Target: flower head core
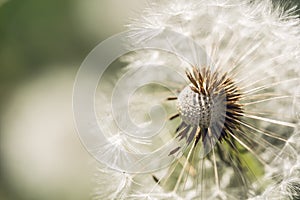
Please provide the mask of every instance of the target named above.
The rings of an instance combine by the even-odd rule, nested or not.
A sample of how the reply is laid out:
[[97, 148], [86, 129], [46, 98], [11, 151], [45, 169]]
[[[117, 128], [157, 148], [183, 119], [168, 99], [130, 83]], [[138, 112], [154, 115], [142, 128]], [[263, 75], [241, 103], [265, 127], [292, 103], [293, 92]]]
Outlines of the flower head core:
[[[200, 70], [200, 69], [194, 66], [192, 72], [187, 71], [186, 74], [191, 83], [182, 90], [178, 96], [177, 101], [177, 108], [182, 121], [181, 127], [192, 127], [196, 131], [199, 127], [197, 134], [192, 131], [188, 141], [190, 143], [194, 136], [199, 139], [202, 132], [202, 141], [204, 141], [208, 130], [211, 134], [210, 136], [220, 141], [226, 137], [228, 132], [231, 132], [238, 127], [239, 119], [243, 114], [242, 106], [239, 102], [242, 95], [238, 88], [234, 83], [227, 75], [226, 73], [220, 76], [218, 72], [213, 72], [209, 69], [205, 67]], [[184, 133], [181, 133], [181, 136], [187, 137], [188, 132]]]

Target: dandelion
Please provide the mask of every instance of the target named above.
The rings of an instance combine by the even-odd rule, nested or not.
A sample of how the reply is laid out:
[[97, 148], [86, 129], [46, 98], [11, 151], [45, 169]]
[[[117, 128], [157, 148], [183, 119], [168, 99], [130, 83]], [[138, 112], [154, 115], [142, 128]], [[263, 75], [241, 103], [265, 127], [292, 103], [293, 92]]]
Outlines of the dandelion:
[[[151, 2], [140, 18], [136, 19], [129, 25], [130, 33], [130, 40], [133, 44], [147, 42], [164, 30], [171, 30], [190, 38], [202, 47], [208, 58], [205, 62], [200, 59], [193, 45], [185, 49], [185, 55], [195, 56], [195, 62], [191, 63], [171, 53], [153, 49], [138, 51], [121, 58], [129, 63], [125, 70], [130, 76], [133, 83], [155, 76], [163, 76], [163, 71], [154, 70], [155, 74], [145, 73], [140, 75], [138, 70], [144, 70], [143, 66], [168, 66], [185, 79], [177, 79], [168, 74], [163, 77], [166, 85], [176, 92], [171, 96], [167, 89], [159, 89], [155, 84], [147, 88], [137, 90], [135, 99], [130, 102], [131, 119], [142, 125], [149, 125], [149, 121], [157, 119], [147, 113], [151, 103], [161, 104], [170, 118], [159, 131], [159, 138], [151, 141], [146, 137], [131, 139], [121, 136], [123, 131], [116, 125], [109, 109], [106, 115], [101, 114], [100, 121], [105, 121], [105, 128], [117, 132], [111, 138], [120, 135], [118, 145], [128, 152], [144, 153], [164, 145], [171, 141], [176, 141], [176, 145], [168, 152], [160, 152], [161, 162], [169, 156], [175, 159], [170, 165], [141, 173], [116, 172], [123, 178], [126, 173], [130, 179], [125, 178], [122, 183], [127, 192], [120, 195], [121, 190], [117, 187], [115, 195], [110, 189], [110, 198], [137, 199], [279, 199], [287, 198], [294, 199], [299, 198], [299, 147], [299, 93], [297, 88], [300, 82], [299, 55], [300, 28], [295, 6], [284, 11], [282, 6], [272, 4], [269, 0], [256, 1], [215, 0], [211, 1], [183, 0]], [[104, 94], [101, 98], [101, 105], [110, 104]], [[182, 41], [172, 40], [170, 45], [176, 49], [176, 44]], [[113, 159], [118, 159], [114, 152], [109, 152]], [[129, 156], [121, 159], [128, 164]], [[110, 174], [109, 170], [103, 170], [103, 174]], [[106, 193], [105, 185], [102, 190], [101, 195]], [[124, 108], [120, 106], [118, 110], [122, 113]], [[144, 161], [141, 169], [147, 167]], [[106, 149], [105, 155], [110, 150]]]

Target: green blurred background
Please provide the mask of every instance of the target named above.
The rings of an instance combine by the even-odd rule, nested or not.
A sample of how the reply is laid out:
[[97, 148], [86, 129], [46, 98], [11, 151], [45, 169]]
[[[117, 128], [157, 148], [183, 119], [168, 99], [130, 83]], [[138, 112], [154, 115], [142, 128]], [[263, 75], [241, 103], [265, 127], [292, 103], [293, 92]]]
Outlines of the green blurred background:
[[0, 199], [7, 200], [78, 200], [90, 199], [92, 187], [91, 182], [95, 167], [94, 161], [86, 152], [82, 146], [76, 132], [73, 120], [72, 109], [72, 89], [76, 73], [81, 63], [90, 51], [100, 42], [110, 36], [124, 30], [129, 17], [134, 13], [139, 10], [143, 3], [139, 0], [40, 0], [12, 0], [6, 1], [0, 0], [0, 91], [1, 95], [0, 102]]
[[[94, 169], [93, 161], [81, 145], [74, 126], [72, 112], [72, 88], [76, 73], [81, 63], [89, 52], [100, 42], [108, 37], [125, 29], [124, 25], [128, 22], [128, 18], [143, 7], [146, 0], [40, 0], [12, 0], [6, 1], [0, 0], [0, 137], [0, 200], [46, 200], [50, 199], [63, 200], [80, 200], [89, 199], [92, 186], [90, 182]], [[294, 4], [300, 4], [299, 0], [295, 0]]]

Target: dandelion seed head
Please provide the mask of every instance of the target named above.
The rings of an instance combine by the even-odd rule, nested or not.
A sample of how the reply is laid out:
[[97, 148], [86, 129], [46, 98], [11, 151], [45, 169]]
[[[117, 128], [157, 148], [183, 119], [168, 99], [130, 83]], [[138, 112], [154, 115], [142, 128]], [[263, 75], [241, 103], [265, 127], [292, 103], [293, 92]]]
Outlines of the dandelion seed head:
[[[298, 171], [300, 164], [299, 153], [299, 92], [297, 88], [300, 83], [300, 52], [299, 43], [300, 39], [299, 20], [294, 14], [295, 8], [285, 11], [278, 5], [272, 5], [270, 1], [203, 0], [197, 1], [176, 0], [171, 2], [164, 0], [151, 2], [140, 18], [133, 20], [129, 27], [129, 39], [133, 45], [150, 41], [165, 30], [174, 31], [190, 38], [203, 48], [207, 58], [200, 57], [194, 45], [181, 45], [180, 37], [171, 41], [172, 37], [164, 38], [173, 49], [185, 47], [184, 52], [192, 58], [186, 60], [159, 49], [150, 49], [138, 51], [122, 57], [122, 61], [129, 62], [124, 71], [143, 69], [146, 65], [150, 70], [153, 65], [172, 68], [176, 73], [181, 74], [184, 79], [174, 79], [174, 75], [163, 75], [163, 71], [156, 70], [153, 74], [145, 73], [141, 76], [133, 76], [132, 83], [139, 83], [152, 76], [164, 77], [164, 82], [175, 91], [173, 97], [176, 101], [172, 103], [164, 103], [167, 113], [176, 112], [157, 135], [158, 139], [154, 143], [139, 137], [132, 139], [125, 132], [119, 136], [123, 140], [113, 139], [112, 143], [120, 145], [130, 152], [143, 153], [174, 141], [178, 142], [178, 147], [171, 151], [163, 152], [156, 157], [172, 156], [177, 157], [172, 164], [159, 172], [155, 172], [155, 180], [152, 173], [133, 177], [140, 185], [131, 184], [127, 197], [157, 199], [179, 198], [186, 199], [269, 199], [280, 197], [298, 197], [299, 180], [291, 178], [299, 175]], [[133, 116], [135, 122], [144, 122], [148, 115], [141, 111], [148, 110], [153, 99], [164, 99], [168, 97], [164, 91], [155, 93], [152, 88], [142, 93], [132, 106], [137, 114]], [[122, 158], [126, 161], [126, 153], [119, 157], [107, 148], [114, 159]], [[121, 112], [126, 111], [122, 105], [118, 108]], [[204, 149], [205, 156], [199, 156]], [[163, 42], [162, 38], [158, 39], [157, 43]]]

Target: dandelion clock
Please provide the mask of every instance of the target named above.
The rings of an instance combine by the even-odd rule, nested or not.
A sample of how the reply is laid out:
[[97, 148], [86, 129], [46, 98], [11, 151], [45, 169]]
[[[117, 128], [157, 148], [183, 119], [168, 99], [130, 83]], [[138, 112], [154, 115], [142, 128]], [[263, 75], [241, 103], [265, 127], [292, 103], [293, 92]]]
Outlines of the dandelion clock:
[[[124, 66], [121, 70], [109, 69], [100, 73], [103, 78], [92, 78], [94, 73], [86, 73], [86, 87], [79, 87], [80, 74], [75, 85], [75, 105], [81, 101], [76, 99], [84, 98], [92, 80], [99, 85], [90, 89], [94, 100], [83, 105], [91, 105], [92, 118], [83, 116], [88, 109], [78, 109], [77, 124], [84, 124], [84, 131], [80, 131], [81, 138], [88, 151], [100, 162], [96, 176], [97, 186], [93, 195], [93, 199], [272, 199], [300, 199], [300, 162], [299, 158], [300, 142], [299, 132], [300, 104], [300, 45], [300, 26], [295, 7], [273, 4], [269, 1], [201, 0], [182, 0], [162, 1], [149, 1], [146, 9], [131, 20], [127, 31], [109, 39], [111, 43], [102, 43], [106, 47], [102, 57], [94, 56], [94, 59], [102, 59], [101, 65], [86, 61], [84, 65], [95, 65], [95, 69], [113, 63], [113, 59], [108, 59], [107, 63], [102, 63], [104, 59], [114, 54]], [[76, 96], [76, 88], [82, 92]], [[117, 48], [122, 43], [127, 43], [123, 47]]]

